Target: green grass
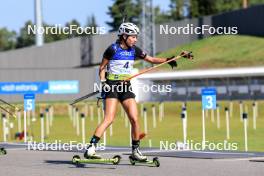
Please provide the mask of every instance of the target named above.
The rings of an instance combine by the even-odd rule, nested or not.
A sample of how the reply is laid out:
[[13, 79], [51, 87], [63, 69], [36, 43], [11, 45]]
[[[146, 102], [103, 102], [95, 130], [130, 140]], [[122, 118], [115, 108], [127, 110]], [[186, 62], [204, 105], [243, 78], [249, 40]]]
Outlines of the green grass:
[[[263, 48], [264, 44], [264, 38], [260, 37], [247, 36], [239, 35], [223, 35], [219, 36], [215, 36], [200, 40], [195, 41], [189, 44], [181, 45], [167, 51], [160, 53], [157, 57], [169, 57], [173, 55], [178, 55], [182, 50], [193, 51], [195, 59], [191, 61], [184, 59], [179, 60], [177, 70], [203, 69], [222, 68], [231, 67], [246, 67], [259, 66], [264, 65], [264, 52]], [[161, 67], [160, 70], [169, 69], [171, 68], [167, 65]]]
[[[167, 102], [165, 105], [165, 118], [159, 123], [158, 116], [158, 110], [156, 111], [157, 119], [157, 128], [152, 127], [152, 120], [151, 107], [152, 103], [145, 104], [148, 109], [148, 135], [142, 142], [142, 146], [147, 146], [150, 138], [152, 141], [152, 145], [156, 147], [160, 147], [160, 141], [165, 141], [174, 142], [183, 140], [182, 128], [182, 124], [180, 116], [181, 108], [181, 102]], [[55, 115], [53, 125], [50, 130], [50, 136], [46, 137], [46, 142], [53, 142], [56, 140], [60, 140], [63, 142], [76, 141], [81, 142], [81, 136], [76, 136], [75, 130], [69, 117], [66, 103], [54, 103], [55, 111], [54, 109]], [[257, 119], [257, 129], [253, 130], [252, 117], [252, 101], [247, 101], [246, 103], [248, 107], [249, 114], [248, 137], [248, 146], [250, 151], [264, 151], [264, 139], [263, 141], [264, 133], [264, 109], [263, 111], [264, 102], [262, 101], [258, 103], [259, 115]], [[188, 140], [192, 140], [195, 142], [201, 142], [202, 138], [202, 121], [201, 102], [188, 102], [187, 109], [188, 107]], [[129, 146], [129, 127], [125, 128], [125, 118], [121, 116], [120, 107], [119, 107], [117, 116], [113, 125], [113, 136], [109, 137], [109, 128], [107, 131], [107, 145]], [[210, 118], [211, 112], [207, 113], [210, 115], [206, 119], [206, 139], [210, 142], [222, 142], [226, 139], [225, 116], [224, 107], [229, 106], [229, 102], [220, 102], [221, 110], [221, 128], [217, 130], [216, 121], [213, 123]], [[242, 151], [244, 150], [244, 137], [243, 124], [239, 118], [239, 105], [237, 101], [234, 101], [233, 114], [230, 120], [230, 143], [234, 142], [238, 144], [238, 149]], [[97, 111], [94, 105], [94, 121], [91, 121], [90, 117], [86, 117], [86, 139], [88, 140], [93, 133], [97, 125]], [[34, 140], [40, 141], [40, 118], [37, 116], [37, 121], [31, 124], [29, 133], [34, 136]], [[10, 118], [10, 122], [14, 122], [15, 126], [11, 133], [14, 134], [17, 130], [17, 120]], [[0, 141], [3, 141], [2, 130], [2, 120], [0, 126], [1, 133], [0, 137]], [[140, 117], [141, 128], [142, 132], [144, 127], [142, 117]], [[84, 112], [84, 106], [80, 105], [79, 110]], [[8, 141], [15, 141], [12, 136]], [[38, 106], [37, 111], [41, 108], [43, 111], [43, 104], [42, 107]], [[155, 104], [157, 108], [159, 104]]]

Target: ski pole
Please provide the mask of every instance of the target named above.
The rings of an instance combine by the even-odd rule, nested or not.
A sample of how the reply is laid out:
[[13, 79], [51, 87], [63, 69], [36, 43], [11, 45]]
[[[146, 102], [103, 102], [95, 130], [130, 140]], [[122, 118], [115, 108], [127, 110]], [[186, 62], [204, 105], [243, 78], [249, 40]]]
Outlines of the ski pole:
[[21, 110], [17, 107], [1, 99], [0, 100], [1, 102], [8, 105], [18, 111], [19, 111]]
[[187, 54], [191, 54], [191, 52], [188, 53], [183, 55], [179, 55], [171, 59], [159, 64], [154, 66], [141, 71], [138, 73], [124, 80], [125, 81], [123, 82], [128, 81], [138, 76], [150, 71], [159, 67], [172, 61], [179, 59], [184, 56], [189, 55]]
[[101, 91], [98, 90], [97, 91], [90, 93], [86, 95], [75, 100], [71, 103], [69, 104], [72, 105], [73, 105], [88, 98], [97, 94]]
[[[128, 81], [138, 76], [150, 71], [159, 67], [165, 64], [170, 62], [181, 58], [182, 57], [189, 55], [191, 55], [192, 52], [187, 52], [189, 53], [182, 54], [175, 57], [171, 59], [159, 64], [144, 70], [143, 70], [140, 72], [124, 80], [123, 81], [123, 82]], [[97, 90], [97, 91], [90, 93], [73, 101], [73, 102], [69, 104], [72, 105], [73, 105], [88, 98], [97, 94], [101, 91]]]
[[16, 115], [4, 108], [5, 107], [0, 106], [0, 110], [1, 109], [13, 117], [16, 118]]

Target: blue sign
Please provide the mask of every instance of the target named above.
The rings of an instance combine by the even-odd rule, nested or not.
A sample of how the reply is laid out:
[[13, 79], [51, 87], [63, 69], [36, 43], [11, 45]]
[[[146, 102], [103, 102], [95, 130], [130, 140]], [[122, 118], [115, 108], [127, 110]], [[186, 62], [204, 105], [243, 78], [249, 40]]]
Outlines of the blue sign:
[[0, 94], [24, 94], [28, 93], [41, 94], [48, 91], [48, 82], [1, 82], [0, 85]]
[[212, 88], [208, 88], [206, 89], [202, 89], [202, 108], [205, 109], [216, 109], [216, 89]]
[[49, 86], [48, 90], [49, 94], [72, 94], [70, 93], [74, 94], [79, 92], [79, 82], [77, 81], [51, 81], [49, 82]]
[[66, 81], [58, 81], [38, 82], [0, 82], [0, 94], [74, 94], [79, 93], [79, 81], [73, 80], [74, 81], [70, 81], [64, 80]]
[[27, 111], [31, 111], [35, 110], [35, 95], [33, 94], [25, 94], [24, 97], [24, 110]]

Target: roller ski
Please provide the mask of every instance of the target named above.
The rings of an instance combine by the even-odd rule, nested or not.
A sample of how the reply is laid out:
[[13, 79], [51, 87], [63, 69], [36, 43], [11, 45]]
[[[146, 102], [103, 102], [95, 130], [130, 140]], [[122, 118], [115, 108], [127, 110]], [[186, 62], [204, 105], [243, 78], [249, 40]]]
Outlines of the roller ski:
[[111, 164], [118, 165], [121, 159], [121, 156], [117, 155], [112, 158], [92, 158], [86, 159], [88, 158], [82, 158], [78, 155], [74, 155], [72, 159], [72, 163], [77, 165], [80, 164], [90, 163], [91, 164]]
[[7, 153], [5, 149], [4, 148], [0, 148], [0, 155], [6, 155]]
[[159, 167], [160, 165], [160, 161], [159, 163], [158, 157], [155, 157], [151, 160], [147, 159], [142, 161], [138, 160], [131, 155], [130, 154], [129, 159], [131, 164], [134, 165], [137, 163], [146, 164], [150, 164], [148, 165]]
[[101, 163], [106, 164], [106, 163], [110, 164], [114, 164], [115, 165], [119, 164], [120, 160], [121, 160], [121, 156], [117, 155], [112, 158], [103, 158], [99, 155], [97, 155], [95, 150], [96, 148], [94, 144], [90, 144], [86, 150], [84, 154], [84, 158], [82, 160], [81, 157], [77, 155], [73, 156], [72, 163], [79, 165], [77, 164], [90, 163], [99, 164]]
[[136, 150], [135, 148], [132, 152], [132, 155], [129, 156], [129, 160], [132, 165], [135, 165], [136, 163], [147, 164], [153, 166], [159, 167], [160, 165], [160, 163], [157, 157], [156, 157], [151, 160], [150, 160], [140, 152], [138, 148]]

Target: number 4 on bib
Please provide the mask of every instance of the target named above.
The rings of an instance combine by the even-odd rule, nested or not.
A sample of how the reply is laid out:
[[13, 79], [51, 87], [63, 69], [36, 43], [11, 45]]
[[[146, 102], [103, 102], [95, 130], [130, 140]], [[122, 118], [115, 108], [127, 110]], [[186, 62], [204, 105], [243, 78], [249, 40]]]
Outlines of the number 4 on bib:
[[129, 62], [126, 62], [124, 66], [125, 69], [126, 67], [126, 70], [129, 66]]

